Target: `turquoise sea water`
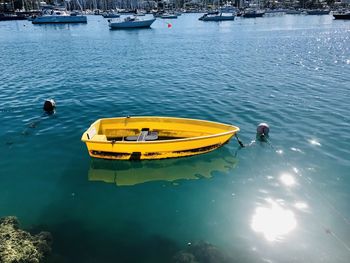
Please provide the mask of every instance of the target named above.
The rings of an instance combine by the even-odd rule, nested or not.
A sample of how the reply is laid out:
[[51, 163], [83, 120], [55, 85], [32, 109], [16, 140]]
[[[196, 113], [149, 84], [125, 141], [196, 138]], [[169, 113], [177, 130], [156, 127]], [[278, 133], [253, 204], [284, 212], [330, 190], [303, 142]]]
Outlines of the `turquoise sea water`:
[[[199, 262], [350, 262], [350, 256], [350, 76], [350, 22], [332, 20], [332, 16], [283, 16], [254, 19], [240, 19], [219, 23], [206, 23], [197, 20], [200, 14], [186, 14], [173, 21], [170, 30], [164, 20], [157, 20], [150, 30], [110, 31], [103, 17], [89, 16], [87, 25], [34, 25], [26, 21], [0, 22], [0, 216], [16, 215], [24, 228], [33, 231], [47, 230], [52, 233], [54, 241], [50, 262], [186, 262], [184, 252], [194, 254]], [[99, 117], [157, 115], [196, 118], [235, 124], [241, 128], [240, 139], [248, 145], [255, 137], [257, 123], [266, 122], [270, 125], [270, 144], [255, 143], [241, 150], [235, 140], [211, 153], [187, 158], [137, 162], [116, 162], [91, 159], [79, 137]], [[55, 98], [58, 110], [54, 116], [45, 116], [41, 109], [46, 98]], [[198, 259], [198, 252], [205, 259]]]

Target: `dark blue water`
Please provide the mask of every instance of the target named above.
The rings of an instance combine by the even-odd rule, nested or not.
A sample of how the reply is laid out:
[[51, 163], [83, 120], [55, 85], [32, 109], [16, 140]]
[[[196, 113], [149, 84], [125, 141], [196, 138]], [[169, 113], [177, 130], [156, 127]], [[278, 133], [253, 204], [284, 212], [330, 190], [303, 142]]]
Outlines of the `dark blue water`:
[[[26, 21], [0, 22], [0, 216], [16, 215], [26, 229], [33, 231], [48, 230], [53, 234], [54, 241], [51, 262], [190, 262], [194, 260], [201, 262], [350, 262], [350, 116], [350, 44], [350, 22], [332, 20], [332, 16], [284, 16], [211, 23], [198, 21], [199, 14], [188, 14], [171, 21], [157, 20], [150, 30], [110, 31], [103, 17], [90, 16], [86, 25], [34, 25]], [[138, 162], [111, 162], [91, 159], [79, 137], [97, 118], [127, 115], [154, 115], [196, 118], [234, 124], [241, 128], [240, 138], [247, 145], [254, 139], [257, 123], [266, 122], [271, 126], [270, 143], [252, 143], [249, 147], [239, 150], [236, 140], [211, 153], [182, 159]], [[54, 98], [58, 105], [54, 116], [43, 115], [42, 106], [46, 98]], [[166, 22], [172, 22], [172, 28], [168, 28]]]

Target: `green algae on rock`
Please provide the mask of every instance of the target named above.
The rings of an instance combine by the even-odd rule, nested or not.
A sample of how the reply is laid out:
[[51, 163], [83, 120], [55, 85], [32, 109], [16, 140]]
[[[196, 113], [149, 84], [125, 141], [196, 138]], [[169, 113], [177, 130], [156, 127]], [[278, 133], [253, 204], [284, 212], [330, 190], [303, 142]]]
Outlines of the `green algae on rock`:
[[12, 216], [0, 218], [0, 262], [7, 263], [36, 263], [45, 262], [45, 258], [49, 255], [51, 251], [51, 247], [52, 239], [51, 234], [47, 232], [41, 232], [37, 235], [33, 235], [19, 228], [19, 222], [17, 218]]

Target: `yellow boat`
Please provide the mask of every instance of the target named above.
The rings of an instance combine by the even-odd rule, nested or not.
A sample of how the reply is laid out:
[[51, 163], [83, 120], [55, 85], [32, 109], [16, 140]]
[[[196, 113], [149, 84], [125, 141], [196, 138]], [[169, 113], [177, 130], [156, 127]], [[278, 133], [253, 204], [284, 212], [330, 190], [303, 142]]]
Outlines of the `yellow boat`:
[[86, 143], [90, 156], [98, 158], [125, 160], [157, 159], [181, 157], [195, 155], [205, 153], [216, 149], [229, 141], [229, 139], [239, 131], [238, 127], [226, 124], [202, 120], [167, 117], [120, 117], [116, 118], [110, 118], [100, 119], [94, 122], [82, 136], [82, 141]]

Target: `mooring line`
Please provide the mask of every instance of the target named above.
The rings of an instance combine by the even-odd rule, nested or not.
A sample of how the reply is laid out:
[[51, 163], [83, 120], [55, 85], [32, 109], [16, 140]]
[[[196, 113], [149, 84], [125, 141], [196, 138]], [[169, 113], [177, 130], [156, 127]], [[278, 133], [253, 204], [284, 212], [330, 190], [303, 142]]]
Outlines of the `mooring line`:
[[321, 225], [324, 229], [326, 233], [330, 235], [334, 238], [342, 245], [343, 245], [346, 250], [348, 250], [349, 253], [350, 251], [350, 247], [339, 237], [332, 231], [324, 225], [321, 222]]

